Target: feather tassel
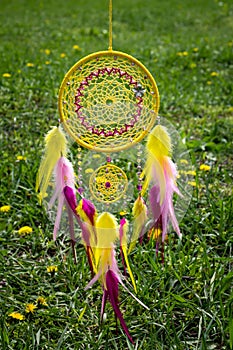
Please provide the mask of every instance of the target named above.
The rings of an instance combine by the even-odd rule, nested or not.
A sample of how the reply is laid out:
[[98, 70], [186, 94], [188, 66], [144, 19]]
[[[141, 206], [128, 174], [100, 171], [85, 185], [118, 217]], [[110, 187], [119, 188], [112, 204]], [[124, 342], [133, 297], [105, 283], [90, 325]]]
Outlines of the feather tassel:
[[58, 200], [58, 206], [56, 218], [54, 228], [53, 235], [53, 239], [56, 240], [58, 230], [59, 230], [63, 207], [64, 206], [65, 198], [63, 190], [64, 190], [65, 186], [69, 186], [70, 187], [75, 191], [75, 179], [74, 174], [73, 167], [71, 163], [68, 159], [63, 156], [61, 157], [60, 157], [55, 166], [54, 172], [55, 178], [55, 190], [53, 195], [49, 202], [48, 207], [49, 211], [52, 208], [57, 198]]
[[154, 225], [158, 227], [158, 219], [162, 226], [162, 242], [164, 242], [167, 232], [169, 220], [171, 220], [173, 227], [181, 239], [181, 235], [177, 220], [175, 216], [172, 200], [174, 192], [181, 196], [181, 194], [176, 184], [177, 174], [176, 166], [171, 159], [172, 146], [170, 137], [165, 127], [157, 125], [152, 131], [148, 138], [147, 145], [147, 159], [145, 167], [141, 176], [145, 176], [145, 180], [142, 191], [142, 195], [148, 188], [151, 182], [153, 185], [149, 192], [149, 196], [150, 208], [152, 213]]
[[134, 219], [133, 229], [133, 233], [131, 238], [131, 242], [129, 248], [129, 253], [133, 250], [135, 246], [138, 239], [143, 235], [143, 230], [144, 232], [145, 225], [148, 219], [147, 212], [147, 207], [141, 195], [139, 195], [134, 204], [132, 211]]
[[36, 191], [40, 190], [39, 198], [41, 203], [44, 197], [46, 197], [46, 192], [53, 170], [57, 162], [61, 155], [66, 156], [67, 150], [67, 142], [64, 134], [60, 126], [56, 127], [53, 127], [53, 129], [49, 131], [45, 137], [45, 148], [44, 155], [41, 162], [38, 172], [36, 182]]
[[127, 241], [128, 223], [127, 221], [124, 217], [120, 222], [119, 234], [120, 238], [120, 247], [121, 253], [125, 262], [127, 268], [133, 285], [135, 291], [137, 294], [137, 289], [135, 281], [128, 259], [127, 251], [128, 251], [127, 245]]
[[115, 251], [114, 242], [116, 241], [118, 234], [118, 227], [116, 219], [113, 215], [107, 212], [104, 212], [98, 216], [96, 221], [97, 243], [95, 254], [95, 260], [97, 268], [97, 273], [88, 284], [85, 289], [90, 287], [100, 278], [103, 289], [103, 293], [101, 309], [101, 319], [102, 319], [107, 300], [108, 298], [113, 308], [114, 312], [116, 316], [119, 320], [122, 327], [129, 340], [133, 343], [132, 337], [130, 335], [127, 327], [124, 320], [121, 312], [119, 308], [118, 294], [118, 288], [119, 282], [122, 283], [119, 270], [117, 264], [115, 257]]

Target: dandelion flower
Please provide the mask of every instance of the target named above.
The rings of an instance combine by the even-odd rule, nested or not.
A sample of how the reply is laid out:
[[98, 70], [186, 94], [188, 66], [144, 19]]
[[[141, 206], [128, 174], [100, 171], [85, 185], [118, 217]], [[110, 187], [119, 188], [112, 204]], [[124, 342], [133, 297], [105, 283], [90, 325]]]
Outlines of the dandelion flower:
[[197, 67], [197, 64], [195, 62], [191, 62], [189, 66], [192, 70], [193, 69]]
[[189, 170], [185, 172], [188, 176], [189, 175], [196, 176], [196, 171], [192, 170]]
[[24, 320], [25, 316], [18, 312], [13, 312], [8, 315], [8, 316], [12, 317], [12, 318], [20, 320]]
[[180, 159], [180, 163], [184, 164], [188, 164], [188, 161], [185, 159]]
[[26, 157], [21, 155], [18, 155], [17, 157], [17, 161], [26, 160]]
[[45, 61], [45, 64], [48, 65], [52, 62], [49, 61]]
[[193, 50], [193, 52], [198, 52], [200, 50], [196, 47], [194, 47]]
[[73, 49], [79, 51], [81, 51], [81, 47], [80, 49], [79, 45], [73, 45]]
[[91, 168], [87, 168], [85, 171], [86, 174], [93, 173], [95, 171]]
[[46, 299], [43, 297], [39, 296], [36, 301], [38, 305], [48, 306], [47, 302], [46, 304]]
[[93, 157], [94, 158], [98, 158], [102, 157], [98, 154], [93, 154], [92, 158]]
[[11, 206], [9, 205], [5, 205], [0, 207], [0, 212], [9, 212], [11, 208]]
[[35, 309], [38, 307], [32, 303], [30, 303], [26, 305], [25, 311], [28, 313], [34, 313]]
[[199, 168], [199, 169], [204, 171], [208, 171], [212, 168], [210, 166], [205, 164], [201, 164]]
[[10, 78], [11, 76], [12, 75], [8, 73], [4, 73], [1, 75], [5, 78]]
[[31, 227], [29, 226], [25, 226], [21, 227], [18, 231], [19, 235], [29, 234], [33, 231]]
[[216, 77], [220, 74], [219, 73], [214, 71], [210, 73], [211, 77]]
[[50, 55], [51, 51], [49, 49], [45, 49], [44, 51], [46, 55]]
[[211, 81], [207, 81], [207, 85], [211, 85], [213, 83]]
[[119, 212], [120, 217], [121, 216], [125, 216], [127, 213], [127, 212], [123, 210]]
[[183, 56], [188, 56], [188, 52], [187, 51], [183, 51]]
[[194, 181], [188, 181], [188, 184], [193, 187], [197, 187], [197, 183]]
[[47, 268], [47, 272], [50, 273], [54, 273], [58, 271], [58, 267], [54, 265], [49, 266]]
[[26, 64], [27, 67], [34, 67], [34, 64], [29, 62], [29, 63]]
[[65, 53], [61, 53], [60, 56], [62, 58], [66, 57], [66, 54]]

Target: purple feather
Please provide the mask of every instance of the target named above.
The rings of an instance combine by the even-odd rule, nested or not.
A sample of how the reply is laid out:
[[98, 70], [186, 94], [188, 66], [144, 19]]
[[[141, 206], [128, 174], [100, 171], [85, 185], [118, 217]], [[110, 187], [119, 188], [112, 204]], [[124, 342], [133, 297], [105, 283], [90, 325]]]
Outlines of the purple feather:
[[95, 207], [91, 201], [84, 198], [82, 200], [82, 208], [85, 213], [90, 220], [90, 221], [92, 225], [93, 227], [94, 225], [94, 217], [96, 213], [96, 211]]
[[156, 223], [159, 218], [161, 214], [160, 197], [160, 190], [158, 185], [156, 185], [152, 187], [149, 192], [149, 198], [150, 206], [152, 214], [153, 219], [155, 223]]
[[119, 308], [118, 293], [118, 285], [119, 281], [117, 277], [112, 270], [108, 270], [106, 274], [106, 285], [109, 297], [110, 302], [114, 310], [116, 316], [119, 320], [122, 327], [125, 333], [132, 344], [134, 344], [134, 342], [129, 332], [121, 312]]

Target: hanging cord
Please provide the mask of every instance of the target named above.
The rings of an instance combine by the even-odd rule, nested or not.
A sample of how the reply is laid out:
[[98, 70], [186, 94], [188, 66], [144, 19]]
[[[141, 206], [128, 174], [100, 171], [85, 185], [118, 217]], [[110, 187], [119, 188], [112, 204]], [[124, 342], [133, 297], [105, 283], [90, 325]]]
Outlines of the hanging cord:
[[110, 50], [111, 52], [112, 48], [112, 0], [109, 0], [109, 46], [108, 50]]

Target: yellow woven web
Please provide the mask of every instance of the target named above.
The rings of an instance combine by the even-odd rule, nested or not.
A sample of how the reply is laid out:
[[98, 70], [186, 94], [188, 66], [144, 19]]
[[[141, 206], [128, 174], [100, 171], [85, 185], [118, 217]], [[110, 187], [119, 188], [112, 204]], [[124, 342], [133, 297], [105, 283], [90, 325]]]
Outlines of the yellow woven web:
[[95, 199], [99, 200], [98, 201], [107, 203], [114, 202], [120, 199], [125, 193], [127, 189], [128, 183], [127, 177], [123, 170], [116, 166], [111, 164], [107, 164], [98, 168], [92, 175], [90, 178], [89, 183], [90, 190]]
[[66, 75], [61, 85], [59, 97], [59, 108], [62, 121], [66, 130], [78, 143], [87, 148], [105, 152], [117, 151], [130, 147], [135, 143], [145, 137], [154, 124], [157, 114], [159, 106], [159, 97], [157, 87], [153, 78], [147, 69], [138, 61], [129, 55], [115, 51], [103, 51], [92, 54], [86, 57], [74, 65]]

